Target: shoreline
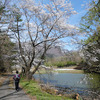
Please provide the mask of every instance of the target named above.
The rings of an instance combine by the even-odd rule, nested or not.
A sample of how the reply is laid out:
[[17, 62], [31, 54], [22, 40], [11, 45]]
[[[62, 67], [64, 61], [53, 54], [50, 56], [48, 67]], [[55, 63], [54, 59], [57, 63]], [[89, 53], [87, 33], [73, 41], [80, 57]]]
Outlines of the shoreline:
[[59, 71], [60, 70], [62, 71], [65, 70], [63, 71], [68, 70], [77, 70], [75, 69], [54, 69], [55, 71]]
[[71, 67], [58, 68], [56, 67], [52, 68], [48, 67], [50, 68], [47, 67], [43, 68], [39, 68], [39, 73], [38, 71], [36, 72], [37, 74], [40, 73], [42, 74], [50, 72], [53, 73], [76, 73], [76, 74], [80, 73], [84, 73], [85, 72], [81, 69], [77, 69], [77, 66], [69, 66]]
[[55, 89], [51, 88], [47, 85], [45, 85], [45, 86], [40, 83], [37, 81], [33, 79], [33, 80], [28, 81], [24, 78], [20, 80], [22, 81], [20, 83], [22, 87], [25, 87], [23, 88], [25, 91], [25, 93], [33, 97], [36, 96], [36, 100], [74, 100], [72, 97], [60, 95], [55, 93], [57, 93], [57, 91]]

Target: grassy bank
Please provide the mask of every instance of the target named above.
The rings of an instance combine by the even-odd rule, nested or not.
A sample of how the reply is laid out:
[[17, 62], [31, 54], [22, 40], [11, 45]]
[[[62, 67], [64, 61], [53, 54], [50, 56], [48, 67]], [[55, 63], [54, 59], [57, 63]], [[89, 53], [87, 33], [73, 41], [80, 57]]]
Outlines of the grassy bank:
[[[40, 73], [43, 74], [43, 73], [50, 73], [51, 71], [52, 73], [76, 73], [76, 74], [79, 74], [79, 73], [84, 73], [84, 71], [83, 70], [78, 70], [78, 69], [76, 69], [77, 68], [77, 66], [70, 66], [70, 67], [57, 68], [57, 67], [53, 67], [53, 69], [50, 70], [46, 70], [44, 68], [41, 68], [36, 72], [37, 74]], [[57, 69], [69, 69], [69, 70], [57, 70]], [[73, 68], [74, 70], [72, 70]], [[70, 69], [71, 69], [71, 70]]]
[[70, 73], [77, 74], [84, 73], [84, 71], [80, 70], [60, 70], [56, 71], [53, 72], [57, 73]]
[[[33, 81], [35, 80], [28, 81], [23, 78], [22, 78], [20, 82], [20, 84], [23, 88], [25, 90], [26, 94], [31, 95], [29, 96], [34, 97], [35, 95], [36, 99], [37, 100], [75, 100], [70, 98], [62, 96], [58, 95], [60, 96], [53, 94], [48, 93], [44, 91], [42, 91], [42, 90], [37, 82]], [[34, 98], [34, 100], [35, 100], [35, 99]]]

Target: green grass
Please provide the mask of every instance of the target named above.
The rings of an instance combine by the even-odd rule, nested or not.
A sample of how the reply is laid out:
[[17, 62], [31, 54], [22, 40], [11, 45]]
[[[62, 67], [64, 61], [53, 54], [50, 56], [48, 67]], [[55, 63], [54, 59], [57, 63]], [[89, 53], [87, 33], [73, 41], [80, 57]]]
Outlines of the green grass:
[[57, 70], [59, 71], [54, 71], [56, 74], [56, 72], [59, 73], [72, 73], [75, 74], [73, 73], [77, 74], [84, 73], [84, 71], [82, 70]]
[[42, 91], [38, 83], [34, 81], [33, 80], [29, 81], [22, 79], [21, 80], [20, 85], [23, 87], [27, 94], [31, 95], [32, 96], [36, 96], [37, 100], [73, 100], [73, 99], [61, 96], [53, 95], [46, 92]]
[[53, 62], [46, 62], [45, 65], [48, 66], [56, 66], [60, 68], [73, 65], [76, 65], [76, 62], [69, 61], [65, 62], [67, 61], [57, 61]]

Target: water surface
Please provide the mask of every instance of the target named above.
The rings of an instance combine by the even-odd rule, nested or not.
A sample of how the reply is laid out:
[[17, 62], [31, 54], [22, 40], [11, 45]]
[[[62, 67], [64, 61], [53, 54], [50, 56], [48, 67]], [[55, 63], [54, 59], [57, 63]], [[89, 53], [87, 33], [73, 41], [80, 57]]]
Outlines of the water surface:
[[38, 79], [39, 79], [46, 84], [49, 83], [51, 85], [59, 87], [68, 88], [71, 90], [74, 90], [72, 91], [77, 92], [81, 95], [92, 95], [94, 97], [98, 97], [98, 96], [100, 92], [100, 75], [94, 74], [81, 74], [65, 73], [52, 73], [50, 74], [43, 74], [39, 75], [39, 74], [34, 75], [35, 78]]

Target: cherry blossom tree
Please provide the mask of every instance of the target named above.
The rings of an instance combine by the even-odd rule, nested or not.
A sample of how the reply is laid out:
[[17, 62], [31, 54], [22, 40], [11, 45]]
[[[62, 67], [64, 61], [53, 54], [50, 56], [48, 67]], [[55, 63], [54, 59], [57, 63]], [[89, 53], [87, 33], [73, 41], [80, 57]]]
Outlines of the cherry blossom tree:
[[[17, 25], [16, 26], [17, 31], [13, 33], [16, 35], [19, 43], [19, 48], [22, 60], [25, 66], [25, 71], [28, 79], [32, 77], [32, 76], [38, 69], [45, 57], [45, 55], [48, 49], [49, 49], [54, 45], [60, 40], [64, 38], [78, 36], [78, 28], [72, 25], [68, 24], [68, 19], [69, 19], [71, 15], [76, 14], [76, 11], [73, 9], [70, 1], [62, 0], [50, 0], [49, 2], [45, 2], [42, 0], [42, 2], [34, 0], [20, 0], [18, 8], [19, 6], [20, 11], [17, 9], [13, 9], [15, 13], [21, 14], [23, 19], [22, 23], [24, 23], [23, 30], [20, 30], [19, 25], [21, 25], [21, 23], [17, 20], [16, 20]], [[35, 70], [31, 71], [30, 70], [33, 65], [34, 65], [34, 69]], [[34, 62], [36, 62], [36, 58], [38, 59], [37, 63]]]

